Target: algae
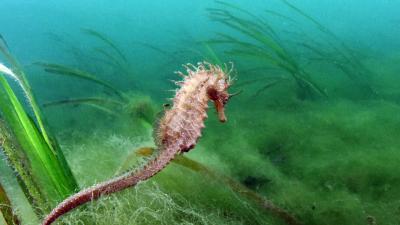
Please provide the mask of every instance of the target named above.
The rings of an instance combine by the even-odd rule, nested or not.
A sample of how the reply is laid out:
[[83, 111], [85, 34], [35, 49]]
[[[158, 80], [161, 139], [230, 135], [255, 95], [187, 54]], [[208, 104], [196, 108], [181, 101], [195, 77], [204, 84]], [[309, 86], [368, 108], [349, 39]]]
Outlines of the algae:
[[[69, 30], [67, 35], [53, 34], [53, 40], [69, 49], [56, 49], [60, 54], [42, 62], [57, 62], [26, 68], [32, 91], [39, 96], [36, 105], [41, 108], [40, 117], [48, 122], [42, 124], [51, 128], [80, 187], [87, 187], [113, 177], [127, 169], [139, 169], [149, 159], [130, 154], [142, 146], [153, 146], [151, 125], [172, 93], [165, 90], [174, 88], [166, 79], [178, 79], [172, 72], [180, 67], [181, 62], [210, 59], [219, 64], [233, 60], [237, 75], [233, 88], [244, 91], [227, 105], [228, 122], [223, 125], [216, 123], [217, 118], [211, 113], [199, 145], [184, 157], [195, 160], [202, 167], [172, 165], [149, 181], [140, 183], [137, 187], [91, 203], [64, 217], [61, 223], [68, 224], [282, 224], [288, 223], [259, 206], [258, 202], [246, 197], [246, 193], [271, 201], [276, 206], [292, 215], [302, 224], [400, 224], [399, 210], [400, 166], [398, 148], [400, 144], [397, 134], [400, 126], [399, 50], [394, 48], [391, 53], [378, 54], [369, 47], [361, 49], [342, 37], [312, 14], [288, 1], [280, 1], [285, 8], [262, 8], [258, 12], [219, 1], [202, 11], [206, 22], [217, 21], [215, 30], [205, 32], [199, 28], [200, 36], [184, 32], [174, 35], [176, 42], [166, 43], [158, 39], [134, 39], [144, 30], [136, 29], [134, 34], [124, 27], [120, 33], [130, 33], [129, 41], [106, 29]], [[0, 178], [17, 216], [23, 224], [37, 224], [39, 218], [29, 211], [38, 210], [30, 196], [19, 190], [19, 179], [33, 178], [28, 174], [7, 170], [3, 164]], [[24, 93], [17, 85], [10, 85], [20, 100]], [[36, 115], [25, 101], [21, 101], [29, 117]], [[65, 77], [45, 77], [41, 68]], [[51, 84], [57, 83], [58, 87], [47, 93]], [[20, 155], [16, 156], [25, 166], [29, 166]], [[88, 41], [91, 45], [81, 46], [79, 41]], [[231, 188], [229, 181], [236, 185], [241, 188]], [[1, 46], [8, 49], [8, 44], [3, 42]], [[47, 140], [52, 143], [52, 133]], [[18, 147], [9, 137], [8, 141]], [[127, 159], [133, 163], [123, 164]], [[37, 128], [41, 132], [40, 121]], [[8, 134], [3, 129], [2, 136]]]

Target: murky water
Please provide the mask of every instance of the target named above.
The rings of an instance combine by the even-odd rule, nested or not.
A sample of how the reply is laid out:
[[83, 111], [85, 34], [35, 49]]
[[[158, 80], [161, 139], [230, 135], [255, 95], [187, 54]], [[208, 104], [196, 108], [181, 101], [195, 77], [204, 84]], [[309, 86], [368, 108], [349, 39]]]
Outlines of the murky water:
[[[400, 194], [400, 161], [398, 132], [400, 128], [400, 40], [400, 1], [351, 1], [269, 0], [245, 1], [122, 1], [71, 1], [2, 0], [0, 4], [1, 64], [11, 69], [17, 78], [1, 70], [0, 100], [2, 159], [0, 166], [0, 187], [4, 187], [4, 193], [0, 192], [0, 224], [13, 224], [7, 215], [14, 215], [16, 224], [39, 224], [42, 218], [65, 197], [82, 189], [132, 170], [138, 171], [159, 152], [154, 150], [153, 132], [164, 111], [172, 107], [176, 81], [182, 79], [174, 71], [186, 72], [183, 64], [206, 61], [228, 69], [233, 66], [231, 93], [240, 93], [231, 98], [225, 109], [228, 121], [221, 124], [211, 103], [202, 136], [194, 149], [173, 161], [157, 175], [133, 187], [85, 205], [60, 218], [66, 224], [250, 224], [399, 224]], [[13, 100], [11, 92], [18, 98]]]

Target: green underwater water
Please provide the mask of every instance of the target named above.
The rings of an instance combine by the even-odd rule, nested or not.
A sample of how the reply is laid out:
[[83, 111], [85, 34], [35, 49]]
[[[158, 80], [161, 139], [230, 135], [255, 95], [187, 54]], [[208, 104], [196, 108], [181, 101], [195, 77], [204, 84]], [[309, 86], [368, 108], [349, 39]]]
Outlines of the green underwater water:
[[[126, 2], [121, 0], [111, 3], [90, 1], [84, 2], [6, 1], [0, 7], [9, 11], [0, 16], [0, 21], [6, 21], [1, 34], [14, 57], [20, 60], [46, 123], [48, 131], [54, 135], [80, 188], [87, 187], [116, 176], [129, 169], [139, 170], [151, 158], [136, 154], [137, 149], [155, 146], [153, 139], [153, 124], [161, 115], [165, 103], [169, 103], [176, 88], [170, 80], [180, 80], [174, 71], [186, 71], [181, 65], [205, 60], [217, 64], [233, 62], [235, 80], [230, 92], [241, 92], [231, 99], [226, 107], [227, 123], [219, 123], [214, 107], [210, 107], [205, 128], [197, 146], [178, 161], [171, 163], [157, 175], [133, 187], [89, 203], [60, 218], [58, 224], [116, 225], [169, 224], [305, 224], [325, 225], [348, 224], [400, 224], [400, 138], [400, 64], [399, 19], [395, 9], [398, 3], [387, 1], [337, 1], [255, 1], [251, 4], [246, 1], [221, 2], [217, 1]], [[12, 209], [23, 225], [37, 225], [43, 217], [26, 197], [18, 179], [18, 172], [1, 152], [0, 183], [11, 202]], [[17, 83], [7, 78], [32, 119], [34, 113]], [[260, 204], [259, 199], [268, 200], [274, 207]], [[11, 67], [6, 57], [0, 56], [0, 62]], [[0, 213], [0, 224], [7, 224], [3, 218]], [[3, 111], [0, 118], [8, 122]], [[296, 221], [284, 220], [289, 215]], [[58, 202], [49, 202], [51, 208]]]

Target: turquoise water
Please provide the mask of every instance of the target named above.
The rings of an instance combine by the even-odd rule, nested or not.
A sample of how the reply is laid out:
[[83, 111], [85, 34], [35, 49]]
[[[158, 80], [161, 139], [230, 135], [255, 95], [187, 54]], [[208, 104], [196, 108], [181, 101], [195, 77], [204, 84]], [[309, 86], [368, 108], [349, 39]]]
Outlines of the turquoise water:
[[[81, 189], [116, 176], [127, 170], [139, 170], [151, 158], [153, 142], [153, 127], [177, 87], [170, 81], [181, 79], [173, 71], [186, 71], [182, 64], [206, 61], [223, 66], [233, 64], [231, 93], [240, 92], [226, 106], [227, 123], [220, 123], [211, 104], [203, 134], [197, 146], [152, 178], [124, 191], [92, 202], [63, 216], [58, 224], [250, 224], [399, 224], [400, 194], [400, 160], [398, 132], [400, 128], [400, 38], [400, 2], [387, 0], [347, 1], [274, 0], [236, 1], [109, 1], [66, 1], [2, 0], [0, 4], [0, 32], [6, 44], [2, 40], [0, 48], [6, 46], [22, 66], [17, 68], [2, 52], [0, 62], [14, 71], [23, 70], [39, 107], [47, 130], [57, 141], [59, 148]], [[44, 215], [60, 201], [60, 197], [48, 195], [44, 204], [34, 205], [21, 184], [21, 174], [6, 151], [2, 151], [0, 165], [0, 183], [20, 224], [39, 224]], [[41, 126], [29, 97], [14, 80], [7, 77], [8, 81], [35, 125]], [[23, 144], [5, 109], [8, 103], [3, 103], [0, 113], [1, 120], [16, 138], [15, 144]], [[21, 153], [26, 171], [35, 161]], [[47, 176], [32, 170], [31, 177], [41, 186], [40, 176]], [[7, 224], [5, 209], [1, 207], [0, 224]], [[7, 139], [1, 136], [3, 150]], [[1, 85], [1, 96], [8, 94]]]

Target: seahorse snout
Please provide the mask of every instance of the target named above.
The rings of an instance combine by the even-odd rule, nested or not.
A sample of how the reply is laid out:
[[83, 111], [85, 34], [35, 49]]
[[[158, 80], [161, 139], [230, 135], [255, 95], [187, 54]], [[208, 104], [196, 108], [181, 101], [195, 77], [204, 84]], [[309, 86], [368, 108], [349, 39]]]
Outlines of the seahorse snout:
[[225, 115], [224, 109], [224, 105], [221, 100], [217, 100], [215, 101], [214, 102], [214, 103], [216, 110], [218, 114], [219, 121], [223, 123], [227, 121], [227, 119]]

